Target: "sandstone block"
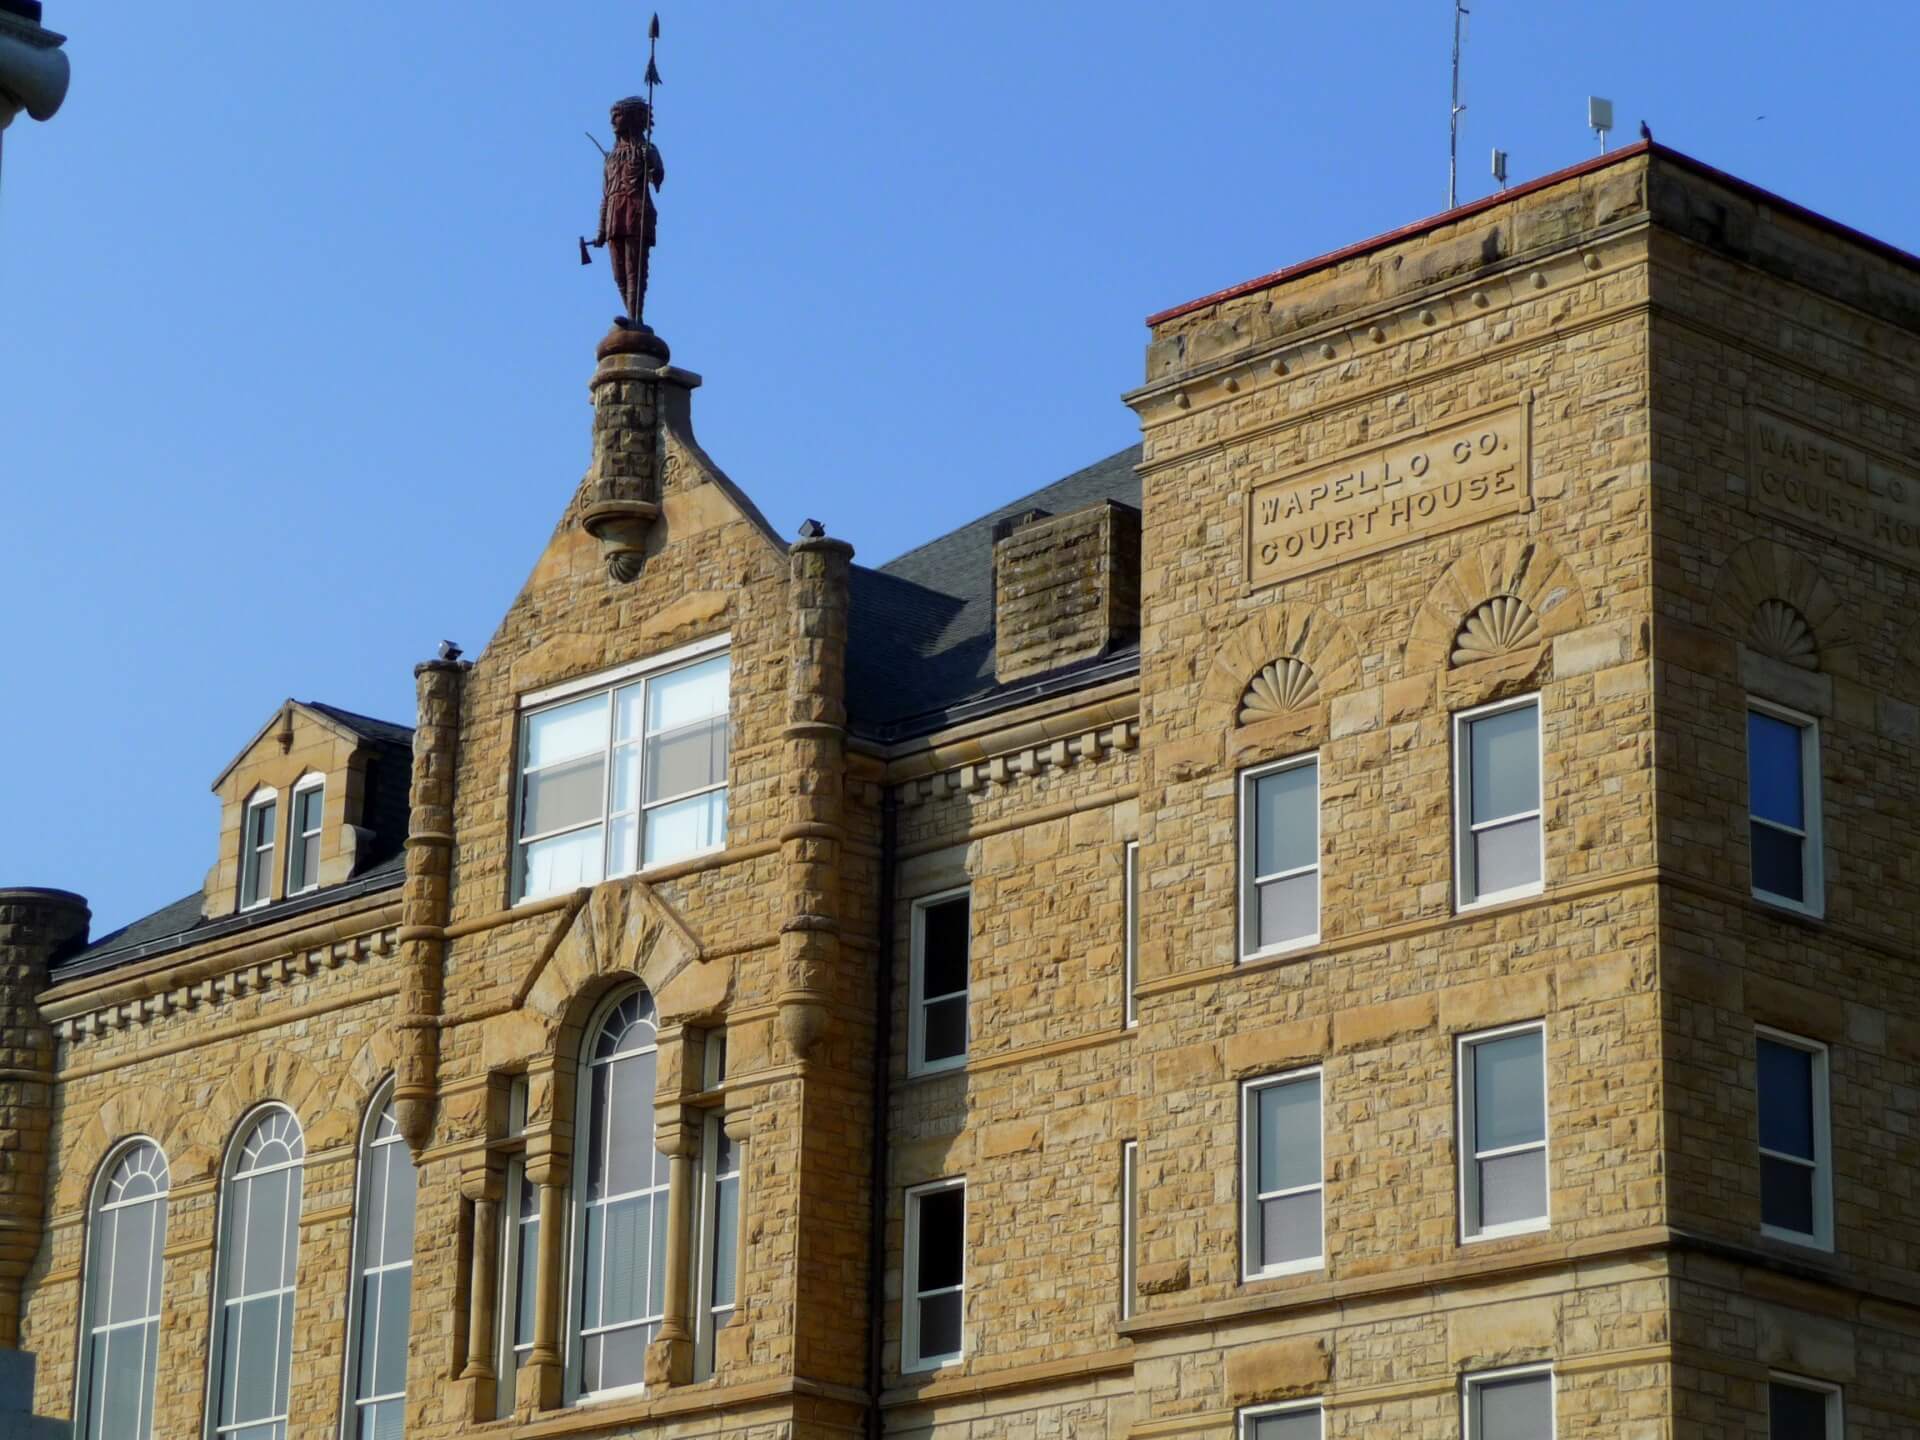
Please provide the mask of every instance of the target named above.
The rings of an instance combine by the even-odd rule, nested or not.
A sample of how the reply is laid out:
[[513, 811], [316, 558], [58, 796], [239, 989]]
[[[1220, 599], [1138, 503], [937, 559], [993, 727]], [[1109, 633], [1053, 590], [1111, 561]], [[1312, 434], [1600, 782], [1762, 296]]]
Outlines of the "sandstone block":
[[1245, 1346], [1226, 1352], [1226, 1387], [1228, 1404], [1238, 1406], [1316, 1393], [1325, 1387], [1333, 1374], [1333, 1358], [1326, 1338], [1317, 1336], [1303, 1336]]

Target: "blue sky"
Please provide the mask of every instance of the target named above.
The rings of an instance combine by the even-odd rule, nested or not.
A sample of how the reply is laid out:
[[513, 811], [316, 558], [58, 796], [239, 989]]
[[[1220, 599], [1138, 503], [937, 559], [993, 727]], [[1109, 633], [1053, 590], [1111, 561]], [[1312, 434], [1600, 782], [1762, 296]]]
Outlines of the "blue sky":
[[[91, 897], [97, 935], [197, 888], [215, 857], [214, 775], [288, 694], [411, 721], [411, 665], [449, 636], [477, 652], [521, 583], [587, 463], [591, 350], [616, 306], [605, 264], [579, 269], [574, 236], [593, 225], [607, 103], [640, 85], [647, 7], [609, 3], [269, 4], [49, 0], [47, 23], [70, 34], [74, 88], [54, 121], [9, 129], [0, 199], [0, 603], [7, 660], [0, 717], [0, 883], [58, 885]], [[786, 534], [812, 514], [874, 563], [1133, 441], [1133, 418], [1117, 397], [1141, 379], [1145, 314], [1443, 208], [1451, 10], [1447, 0], [755, 5], [706, 0], [665, 7], [658, 140], [669, 167], [649, 317], [706, 384], [694, 399], [701, 441]], [[1908, 181], [1920, 94], [1910, 81], [1920, 16], [1912, 4], [1473, 0], [1465, 62], [1461, 198], [1485, 194], [1489, 147], [1507, 148], [1516, 182], [1594, 154], [1584, 97], [1613, 98], [1624, 143], [1644, 115], [1661, 140], [1899, 245], [1920, 250], [1920, 194]]]

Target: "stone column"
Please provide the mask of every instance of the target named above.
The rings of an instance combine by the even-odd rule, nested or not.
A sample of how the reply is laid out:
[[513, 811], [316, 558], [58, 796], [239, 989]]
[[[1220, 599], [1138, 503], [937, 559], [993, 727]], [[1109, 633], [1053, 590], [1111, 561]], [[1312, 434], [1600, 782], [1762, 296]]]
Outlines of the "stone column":
[[782, 990], [778, 1000], [783, 1031], [794, 1058], [804, 1064], [813, 1051], [826, 1025], [825, 997], [840, 962], [840, 865], [845, 725], [844, 693], [849, 569], [853, 551], [848, 543], [827, 537], [818, 521], [807, 521], [789, 554], [789, 652], [788, 723], [784, 730], [789, 790], [788, 822], [781, 835], [785, 862], [786, 918], [781, 928]]
[[692, 1213], [697, 1176], [696, 1157], [700, 1124], [699, 1115], [677, 1104], [671, 1111], [659, 1111], [656, 1116], [656, 1149], [669, 1158], [669, 1186], [662, 1327], [647, 1354], [646, 1382], [650, 1385], [684, 1385], [692, 1379], [693, 1333], [691, 1306], [691, 1279], [694, 1259]]
[[0, 1349], [18, 1348], [21, 1285], [41, 1245], [52, 1115], [51, 1097], [56, 1053], [54, 1037], [40, 1016], [35, 999], [48, 985], [48, 968], [53, 961], [85, 944], [90, 921], [89, 907], [80, 895], [52, 889], [0, 888]]
[[444, 931], [449, 912], [451, 853], [454, 837], [454, 789], [462, 686], [469, 662], [449, 658], [416, 665], [417, 710], [401, 927], [401, 1013], [395, 1024], [398, 1042], [395, 1091], [396, 1123], [418, 1160], [429, 1139], [436, 1094]]
[[560, 1334], [567, 1235], [568, 1166], [550, 1151], [528, 1152], [526, 1174], [537, 1189], [540, 1220], [533, 1343], [521, 1372], [520, 1399], [530, 1399], [534, 1409], [545, 1410], [561, 1406], [564, 1390], [564, 1370]]
[[497, 1384], [495, 1319], [499, 1305], [500, 1202], [504, 1192], [503, 1173], [490, 1166], [480, 1166], [463, 1173], [461, 1180], [462, 1195], [472, 1204], [472, 1260], [468, 1301], [467, 1354], [459, 1378], [472, 1383], [471, 1412], [476, 1420], [492, 1420]]

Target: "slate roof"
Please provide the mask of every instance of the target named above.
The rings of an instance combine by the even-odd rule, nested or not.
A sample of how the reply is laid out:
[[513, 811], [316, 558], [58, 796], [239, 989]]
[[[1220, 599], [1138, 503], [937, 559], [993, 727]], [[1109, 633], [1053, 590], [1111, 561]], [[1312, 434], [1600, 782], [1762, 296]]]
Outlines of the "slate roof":
[[316, 701], [301, 702], [310, 709], [326, 715], [364, 738], [377, 742], [411, 748], [414, 735], [414, 728], [370, 717]]
[[[1141, 502], [1137, 444], [1004, 505], [875, 569], [856, 565], [851, 570], [847, 688], [849, 717], [855, 729], [880, 739], [892, 739], [936, 729], [959, 711], [1011, 700], [1035, 685], [1000, 686], [994, 680], [993, 529], [1000, 520], [1034, 508], [1061, 515], [1111, 499], [1138, 508]], [[1100, 671], [1136, 668], [1137, 647], [1044, 677], [1046, 686], [1091, 682]]]
[[92, 942], [86, 948], [50, 966], [50, 981], [55, 983], [126, 964], [266, 922], [287, 918], [367, 893], [398, 886], [404, 878], [404, 850], [398, 851], [353, 879], [256, 909], [211, 920], [201, 918], [203, 892], [199, 890]]

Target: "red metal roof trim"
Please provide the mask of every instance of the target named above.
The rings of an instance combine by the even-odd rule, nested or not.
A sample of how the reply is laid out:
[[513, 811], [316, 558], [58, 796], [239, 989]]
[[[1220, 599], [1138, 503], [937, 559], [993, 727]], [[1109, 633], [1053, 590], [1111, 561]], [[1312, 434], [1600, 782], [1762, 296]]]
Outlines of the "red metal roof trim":
[[1674, 150], [1645, 140], [1622, 149], [1570, 166], [1496, 194], [1469, 203], [1148, 316], [1146, 323], [1150, 328], [1198, 310], [1271, 287], [1445, 225], [1454, 223], [1502, 204], [1649, 152], [1680, 164], [1735, 191], [1811, 225], [1836, 234], [1907, 267], [1920, 270], [1920, 257]]

